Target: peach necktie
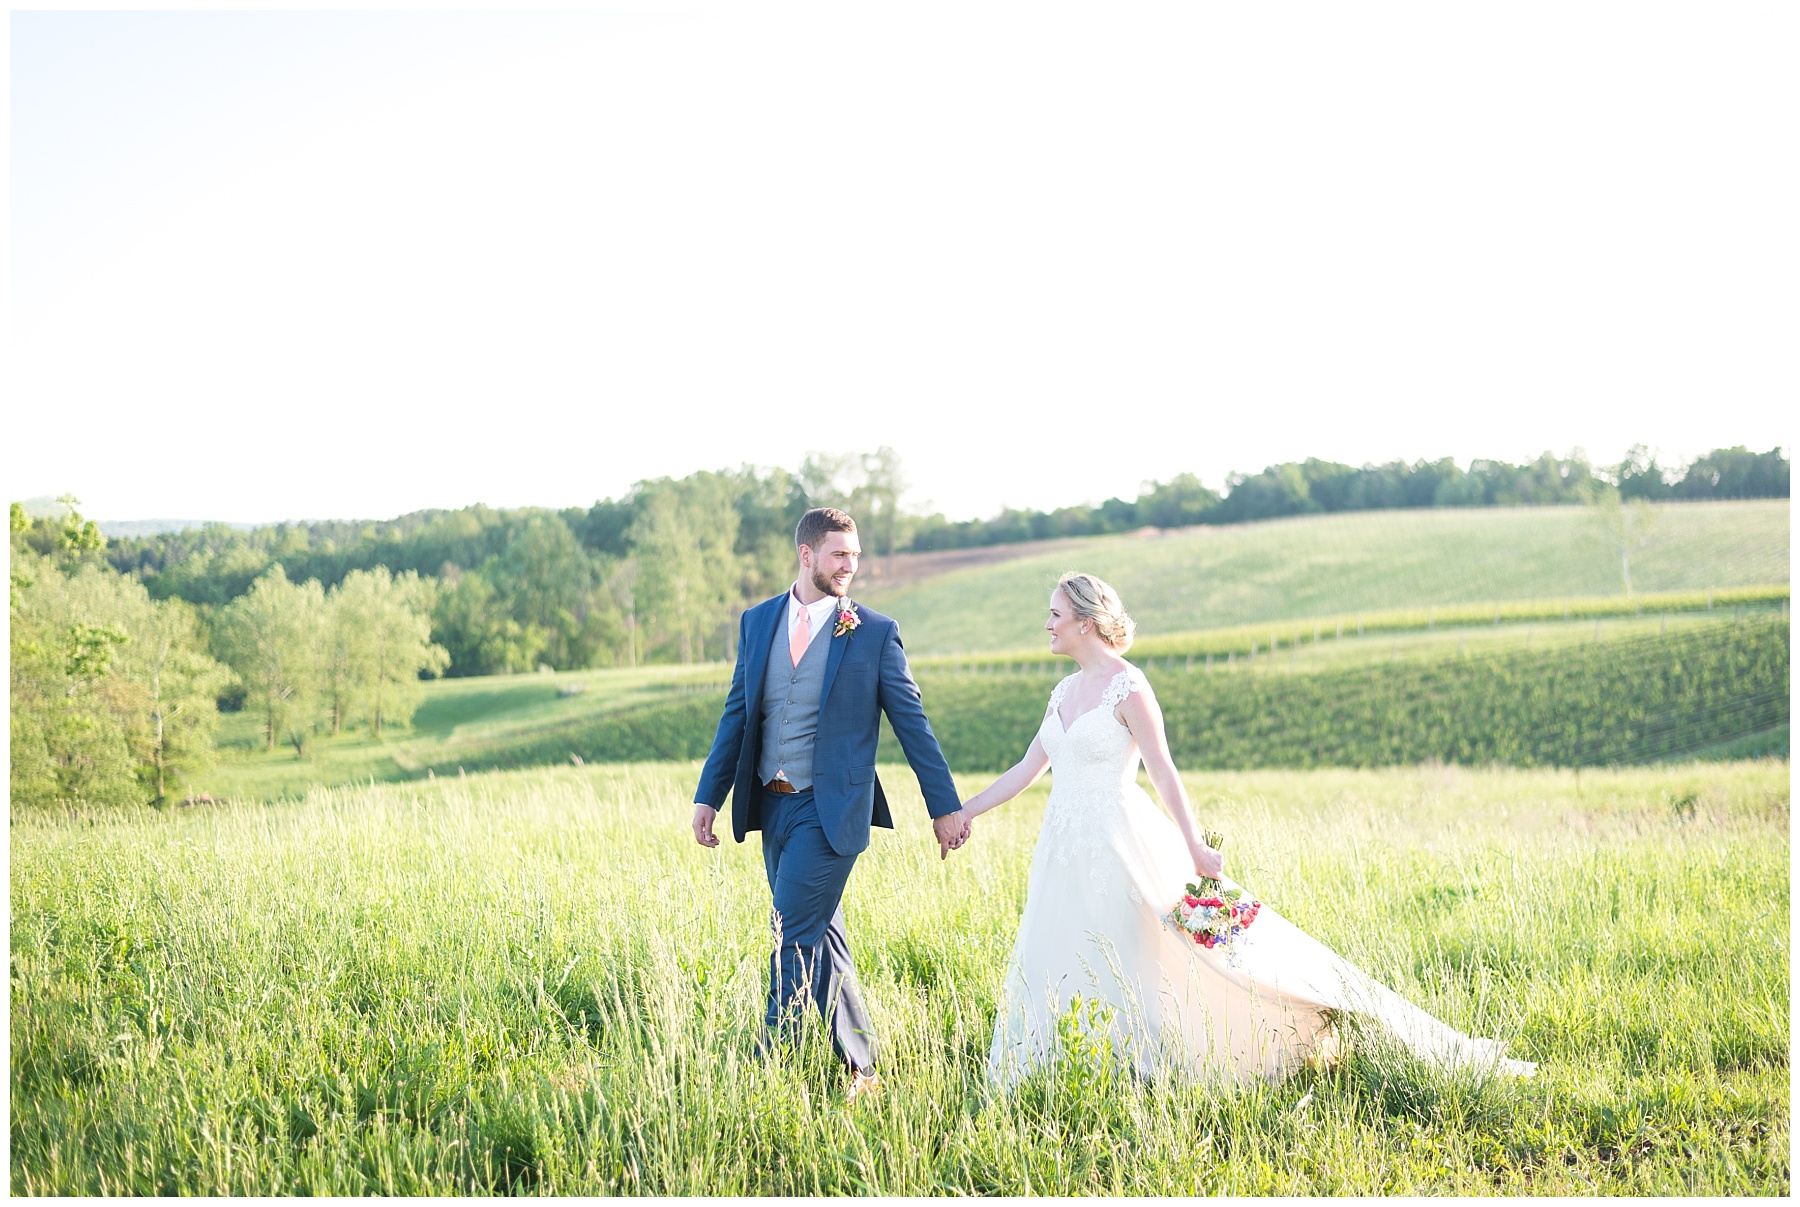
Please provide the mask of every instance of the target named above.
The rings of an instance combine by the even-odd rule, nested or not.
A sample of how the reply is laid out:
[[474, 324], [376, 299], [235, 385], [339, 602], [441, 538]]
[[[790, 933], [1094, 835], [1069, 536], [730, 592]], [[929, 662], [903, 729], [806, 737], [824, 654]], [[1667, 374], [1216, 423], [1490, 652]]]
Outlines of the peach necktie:
[[790, 634], [790, 653], [792, 664], [796, 667], [808, 648], [810, 641], [810, 610], [803, 605], [800, 610], [798, 624]]

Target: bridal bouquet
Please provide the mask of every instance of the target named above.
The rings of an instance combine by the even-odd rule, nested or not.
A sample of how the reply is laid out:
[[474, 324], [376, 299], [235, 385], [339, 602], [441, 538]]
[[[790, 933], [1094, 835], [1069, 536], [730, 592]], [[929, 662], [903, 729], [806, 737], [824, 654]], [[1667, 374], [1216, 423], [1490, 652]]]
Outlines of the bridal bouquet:
[[[1219, 880], [1201, 876], [1195, 883], [1186, 884], [1186, 892], [1164, 918], [1201, 946], [1209, 949], [1222, 948], [1230, 952], [1239, 937], [1254, 921], [1262, 903], [1244, 895], [1240, 889], [1225, 889]], [[1215, 832], [1206, 832], [1203, 836], [1208, 845], [1216, 849], [1222, 849], [1223, 836]]]

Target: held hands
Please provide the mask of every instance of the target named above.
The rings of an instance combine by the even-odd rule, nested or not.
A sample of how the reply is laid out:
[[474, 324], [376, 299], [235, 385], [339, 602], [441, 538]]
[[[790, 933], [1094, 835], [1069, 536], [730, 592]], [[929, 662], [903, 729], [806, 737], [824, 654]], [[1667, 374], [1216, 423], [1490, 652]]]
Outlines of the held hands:
[[946, 859], [949, 851], [959, 849], [971, 835], [972, 821], [966, 809], [933, 820], [933, 829], [940, 846], [940, 859]]
[[696, 806], [692, 825], [696, 841], [701, 846], [710, 848], [717, 847], [721, 841], [713, 832], [713, 827], [718, 811], [712, 807], [701, 804]]
[[[933, 828], [940, 845], [940, 858], [947, 859], [948, 851], [959, 849], [971, 835], [971, 821], [965, 811], [960, 810], [956, 813], [933, 820]], [[718, 810], [706, 805], [696, 805], [692, 825], [696, 842], [703, 847], [712, 848], [720, 845], [720, 839], [712, 832]]]

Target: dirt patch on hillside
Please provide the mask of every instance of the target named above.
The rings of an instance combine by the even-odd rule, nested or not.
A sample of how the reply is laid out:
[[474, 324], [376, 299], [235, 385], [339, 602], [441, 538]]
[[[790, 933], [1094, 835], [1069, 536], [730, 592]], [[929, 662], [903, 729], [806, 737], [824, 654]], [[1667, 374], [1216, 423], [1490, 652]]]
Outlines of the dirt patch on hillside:
[[[872, 589], [900, 588], [955, 570], [998, 564], [1024, 557], [1053, 553], [1085, 544], [1099, 538], [1089, 536], [1020, 542], [963, 549], [923, 552], [911, 552], [867, 558], [859, 569], [857, 583]], [[1145, 539], [1153, 539], [1189, 530], [1147, 527], [1134, 531], [1130, 536]]]

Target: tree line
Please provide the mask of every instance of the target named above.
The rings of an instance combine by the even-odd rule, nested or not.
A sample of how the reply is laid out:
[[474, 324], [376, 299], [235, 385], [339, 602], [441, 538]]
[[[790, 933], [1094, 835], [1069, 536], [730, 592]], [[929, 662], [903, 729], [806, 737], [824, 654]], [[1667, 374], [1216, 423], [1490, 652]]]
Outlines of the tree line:
[[1475, 506], [1705, 498], [1787, 497], [1789, 464], [1778, 448], [1758, 455], [1741, 448], [1714, 450], [1678, 474], [1665, 470], [1640, 446], [1618, 467], [1595, 467], [1579, 454], [1541, 457], [1522, 466], [1478, 458], [1465, 470], [1449, 459], [1356, 467], [1315, 459], [1267, 467], [1256, 475], [1232, 474], [1222, 495], [1189, 473], [1146, 485], [1136, 498], [1046, 512], [1010, 510], [988, 520], [959, 522], [908, 513], [898, 503], [907, 485], [893, 449], [862, 456], [809, 455], [798, 470], [748, 468], [642, 481], [621, 498], [598, 500], [590, 508], [424, 511], [377, 523], [345, 521], [275, 525], [247, 532], [220, 526], [109, 542], [104, 553], [114, 568], [140, 578], [155, 598], [182, 598], [207, 609], [221, 608], [277, 563], [295, 583], [316, 580], [327, 590], [353, 572], [381, 566], [428, 581], [432, 640], [449, 652], [449, 675], [470, 675], [731, 657], [737, 615], [747, 603], [778, 590], [792, 576], [792, 529], [809, 505], [838, 505], [857, 516], [867, 552], [876, 555], [1017, 541], [1377, 508]]
[[[875, 555], [1206, 523], [1235, 523], [1278, 516], [1368, 509], [1788, 496], [1788, 461], [1778, 448], [1759, 455], [1740, 448], [1714, 450], [1676, 474], [1639, 447], [1618, 467], [1595, 467], [1581, 455], [1543, 456], [1522, 466], [1478, 458], [1465, 469], [1448, 459], [1356, 467], [1312, 458], [1229, 477], [1221, 494], [1190, 474], [1147, 484], [1135, 499], [1045, 511], [1010, 510], [988, 520], [959, 522], [909, 513], [899, 503], [907, 485], [891, 448], [862, 456], [809, 456], [797, 471], [748, 467], [642, 481], [621, 498], [600, 500], [587, 508], [425, 510], [382, 522], [335, 521], [270, 525], [250, 532], [220, 526], [106, 542], [99, 557], [142, 583], [153, 599], [192, 602], [206, 624], [277, 565], [291, 585], [315, 581], [328, 593], [357, 572], [417, 576], [412, 605], [430, 616], [430, 641], [446, 651], [450, 676], [731, 658], [737, 616], [746, 605], [780, 589], [793, 575], [792, 530], [809, 505], [841, 505], [858, 517], [866, 552]], [[1633, 541], [1634, 509], [1620, 518], [1622, 559]], [[57, 540], [48, 528], [33, 539], [46, 548]]]
[[1758, 455], [1743, 446], [1713, 450], [1678, 472], [1660, 465], [1644, 446], [1638, 444], [1618, 466], [1596, 467], [1578, 453], [1559, 458], [1549, 452], [1520, 466], [1492, 459], [1474, 459], [1465, 471], [1449, 458], [1357, 466], [1315, 459], [1271, 465], [1255, 475], [1232, 473], [1221, 495], [1190, 474], [1147, 484], [1134, 500], [1111, 498], [1096, 506], [1067, 507], [1049, 511], [1009, 509], [990, 519], [951, 522], [938, 515], [914, 525], [908, 547], [919, 550], [961, 548], [1063, 537], [1110, 534], [1143, 528], [1236, 523], [1306, 514], [1402, 508], [1585, 504], [1610, 494], [1624, 500], [1660, 501], [1789, 497], [1790, 465], [1779, 447]]
[[67, 498], [65, 516], [33, 520], [17, 502], [10, 508], [11, 799], [14, 806], [165, 804], [214, 761], [220, 700], [245, 701], [258, 712], [269, 748], [284, 740], [304, 755], [315, 734], [363, 725], [379, 736], [384, 725], [408, 724], [420, 699], [420, 676], [444, 671], [449, 655], [430, 641], [432, 583], [411, 572], [395, 575], [384, 566], [352, 571], [327, 592], [316, 579], [295, 585], [275, 563], [224, 607], [201, 607], [178, 597], [156, 599], [138, 577], [118, 573], [102, 556], [103, 539]]
[[187, 599], [209, 616], [226, 608], [278, 565], [291, 583], [317, 582], [327, 593], [354, 574], [384, 568], [395, 576], [413, 574], [422, 586], [415, 602], [429, 614], [432, 641], [448, 652], [447, 674], [466, 675], [694, 661], [734, 655], [735, 619], [747, 602], [780, 590], [793, 576], [793, 529], [810, 505], [839, 505], [857, 514], [870, 552], [893, 553], [906, 535], [896, 500], [904, 487], [891, 449], [860, 457], [809, 457], [799, 471], [743, 469], [643, 481], [625, 497], [569, 509], [469, 507], [453, 511], [423, 511], [380, 523], [330, 522], [274, 525], [246, 532], [223, 525], [106, 543], [104, 557], [115, 570], [140, 580], [153, 597]]

